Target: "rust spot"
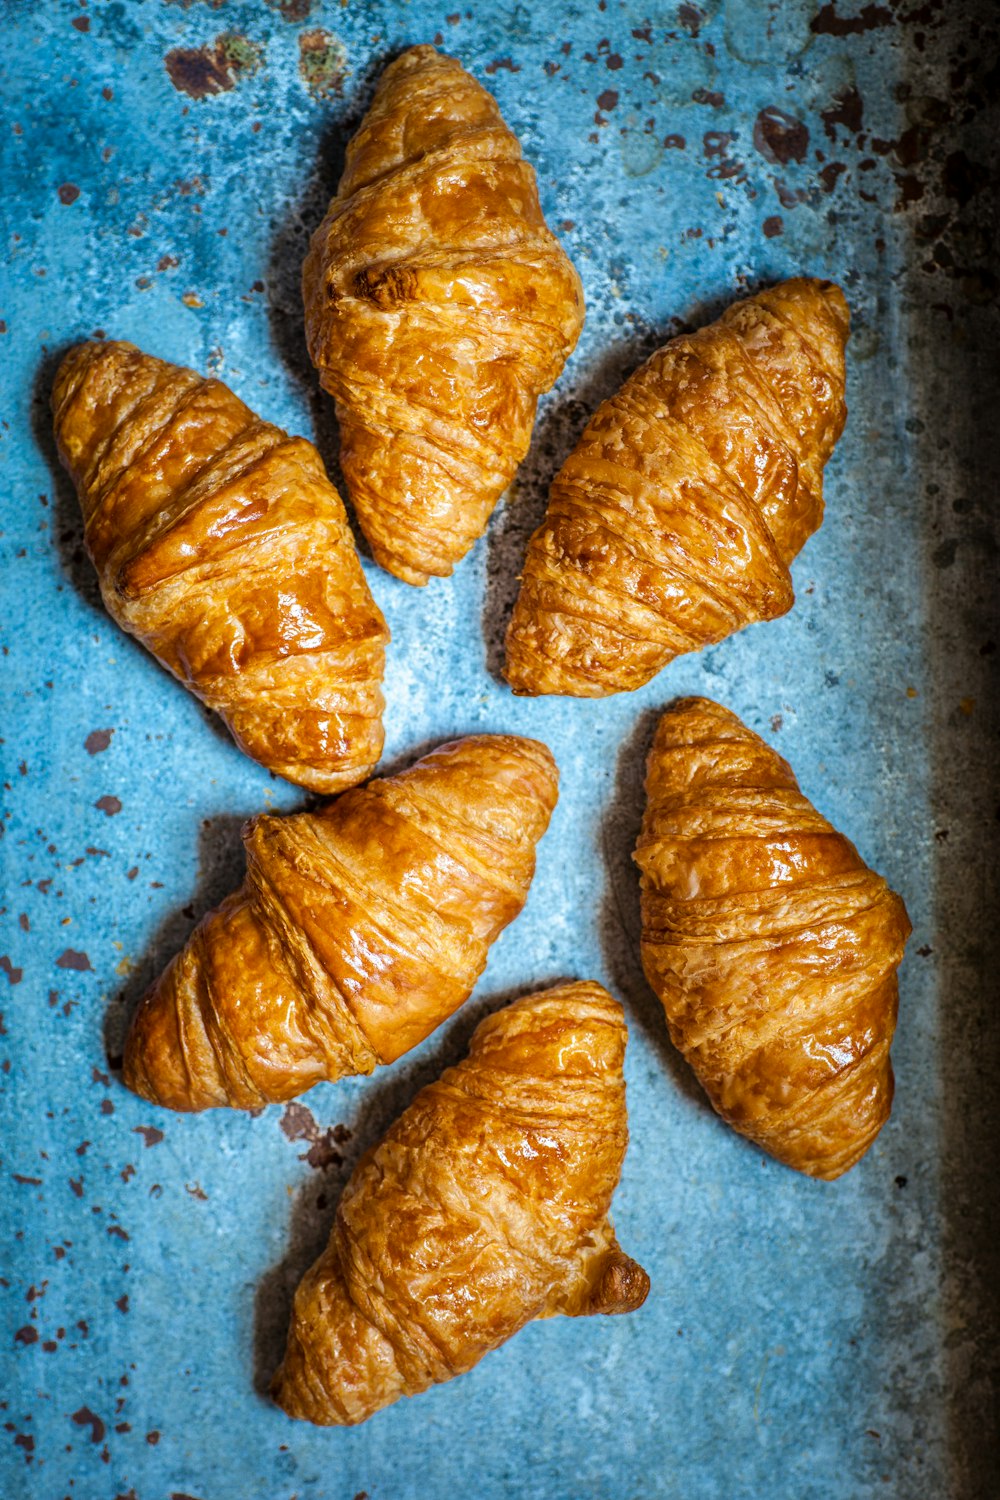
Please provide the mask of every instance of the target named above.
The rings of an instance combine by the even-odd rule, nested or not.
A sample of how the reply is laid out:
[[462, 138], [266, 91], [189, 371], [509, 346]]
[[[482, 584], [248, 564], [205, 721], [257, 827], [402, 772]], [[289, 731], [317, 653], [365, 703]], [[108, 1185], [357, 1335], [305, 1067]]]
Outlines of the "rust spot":
[[67, 948], [56, 960], [56, 966], [64, 969], [82, 972], [91, 971], [92, 967], [88, 955], [84, 952]]
[[7, 976], [8, 980], [11, 985], [15, 985], [22, 981], [23, 973], [23, 969], [13, 965], [8, 955], [0, 955], [0, 968]]
[[72, 18], [71, 24], [77, 31], [84, 34], [90, 31], [90, 21], [88, 17], [84, 16], [80, 16]]
[[754, 146], [772, 164], [787, 165], [790, 161], [803, 162], [809, 145], [809, 131], [805, 124], [794, 116], [773, 105], [760, 110], [756, 118], [753, 130]]
[[823, 121], [825, 134], [833, 142], [836, 138], [836, 125], [843, 125], [851, 134], [856, 134], [861, 130], [863, 122], [863, 100], [856, 86], [852, 85], [835, 96], [832, 104], [828, 109], [820, 112], [820, 117]]
[[725, 98], [722, 93], [706, 90], [703, 86], [692, 92], [692, 102], [705, 105], [715, 108], [722, 108], [725, 103]]
[[945, 193], [962, 207], [989, 182], [989, 169], [971, 161], [964, 151], [960, 150], [950, 154], [945, 160], [942, 173], [942, 185]]
[[38, 1342], [38, 1331], [33, 1325], [29, 1324], [18, 1329], [14, 1335], [15, 1342], [27, 1346]]
[[765, 238], [771, 238], [779, 236], [783, 233], [784, 226], [782, 217], [776, 215], [768, 218], [764, 221], [762, 227]]
[[679, 6], [677, 15], [679, 23], [695, 38], [699, 36], [700, 29], [706, 17], [706, 13], [693, 3], [683, 3]]
[[218, 35], [213, 43], [208, 43], [199, 48], [176, 48], [166, 54], [164, 64], [174, 87], [193, 99], [199, 100], [233, 89], [240, 76], [256, 72], [264, 60], [263, 48], [236, 31]]
[[497, 59], [486, 65], [485, 72], [489, 75], [494, 75], [501, 69], [507, 70], [513, 74], [521, 71], [520, 66], [514, 63], [511, 57]]
[[96, 1444], [103, 1441], [106, 1430], [103, 1420], [88, 1407], [83, 1406], [71, 1416], [71, 1420], [80, 1427], [91, 1426], [91, 1441]]
[[836, 3], [827, 3], [819, 11], [810, 24], [813, 34], [841, 37], [861, 34], [893, 24], [893, 13], [888, 8], [871, 3], [864, 6], [856, 16], [842, 17], [837, 12]]
[[70, 205], [76, 201], [80, 194], [79, 187], [71, 183], [64, 183], [58, 187], [58, 196], [60, 201], [65, 205]]
[[94, 805], [97, 809], [102, 811], [109, 817], [116, 815], [122, 810], [122, 802], [115, 795], [104, 795], [97, 800]]
[[839, 178], [846, 170], [846, 165], [841, 162], [831, 162], [822, 169], [818, 174], [819, 179], [823, 186], [825, 192], [830, 193], [834, 188]]
[[161, 1142], [164, 1138], [164, 1132], [158, 1128], [153, 1126], [138, 1126], [134, 1128], [133, 1132], [141, 1135], [144, 1141], [145, 1147], [149, 1148]]
[[298, 1159], [306, 1161], [312, 1169], [323, 1170], [332, 1165], [341, 1166], [344, 1157], [337, 1148], [350, 1139], [351, 1133], [344, 1125], [338, 1124], [322, 1132], [307, 1106], [294, 1102], [286, 1106], [279, 1123], [283, 1132], [290, 1141], [309, 1141], [309, 1150]]
[[84, 743], [84, 747], [88, 754], [92, 756], [107, 750], [110, 744], [114, 731], [113, 729], [94, 730], [88, 735]]
[[308, 19], [311, 13], [313, 0], [266, 0], [272, 9], [277, 10], [284, 20], [291, 23], [303, 22]]
[[347, 71], [346, 50], [338, 38], [326, 30], [318, 29], [301, 34], [298, 39], [299, 53], [299, 73], [311, 95], [316, 98], [329, 98], [341, 94]]
[[600, 109], [606, 112], [613, 110], [617, 105], [619, 101], [619, 95], [617, 91], [611, 90], [604, 90], [597, 98], [597, 103]]

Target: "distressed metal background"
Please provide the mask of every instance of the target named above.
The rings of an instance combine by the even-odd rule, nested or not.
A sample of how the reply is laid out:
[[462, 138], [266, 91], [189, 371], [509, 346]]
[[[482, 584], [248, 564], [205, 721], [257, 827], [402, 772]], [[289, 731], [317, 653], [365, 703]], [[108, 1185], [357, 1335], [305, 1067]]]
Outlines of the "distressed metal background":
[[[992, 769], [995, 556], [997, 281], [993, 273], [996, 40], [992, 7], [896, 0], [539, 3], [179, 0], [52, 0], [3, 8], [3, 199], [10, 255], [2, 307], [5, 759], [0, 1051], [3, 1098], [0, 1487], [4, 1499], [429, 1500], [450, 1496], [701, 1500], [995, 1497], [1000, 1491], [995, 1420], [997, 1242], [988, 1223], [996, 1138], [997, 928], [986, 861], [997, 796]], [[186, 1119], [153, 1110], [122, 1089], [113, 1066], [130, 1006], [203, 911], [239, 880], [242, 817], [302, 798], [248, 761], [101, 609], [73, 496], [54, 463], [46, 398], [59, 351], [98, 329], [221, 376], [266, 417], [315, 437], [332, 466], [336, 434], [304, 352], [297, 275], [306, 240], [335, 184], [343, 145], [384, 62], [405, 43], [434, 39], [490, 86], [537, 169], [545, 209], [584, 277], [589, 318], [577, 352], [541, 414], [530, 459], [485, 539], [453, 578], [418, 593], [368, 565], [373, 590], [391, 622], [386, 764], [462, 731], [503, 728], [542, 736], [556, 751], [564, 787], [525, 913], [497, 945], [476, 998], [413, 1056], [372, 1079], [320, 1087], [290, 1109]], [[651, 1271], [651, 1300], [632, 1318], [536, 1324], [465, 1377], [346, 1433], [292, 1425], [259, 1394], [280, 1352], [292, 1287], [325, 1238], [339, 1188], [357, 1157], [500, 999], [563, 975], [599, 977], [627, 1002], [632, 1143], [615, 1211], [622, 1241]], [[854, 308], [847, 433], [829, 470], [828, 522], [796, 563], [794, 612], [676, 664], [640, 693], [603, 703], [514, 700], [494, 675], [517, 567], [552, 472], [594, 406], [666, 333], [715, 313], [737, 293], [801, 269], [840, 279]], [[791, 759], [807, 792], [907, 898], [915, 932], [903, 969], [894, 1118], [863, 1165], [834, 1187], [807, 1181], [763, 1158], [714, 1118], [672, 1050], [636, 960], [637, 891], [628, 856], [640, 815], [641, 766], [656, 710], [676, 693], [704, 692], [733, 707]]]

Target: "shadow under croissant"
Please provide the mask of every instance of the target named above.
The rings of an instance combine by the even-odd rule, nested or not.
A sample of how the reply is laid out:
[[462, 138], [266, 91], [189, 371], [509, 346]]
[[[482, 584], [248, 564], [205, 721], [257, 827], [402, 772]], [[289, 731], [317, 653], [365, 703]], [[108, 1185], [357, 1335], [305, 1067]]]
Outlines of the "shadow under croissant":
[[709, 1113], [714, 1113], [692, 1070], [671, 1043], [662, 1005], [645, 978], [640, 955], [640, 874], [632, 858], [645, 807], [644, 779], [647, 757], [663, 707], [643, 711], [619, 750], [613, 793], [599, 828], [606, 879], [599, 915], [600, 940], [613, 992], [624, 1002], [628, 1022], [637, 1021], [662, 1062], [671, 1084]]
[[529, 539], [544, 517], [551, 481], [578, 440], [594, 410], [667, 336], [648, 329], [644, 336], [603, 350], [579, 377], [573, 392], [558, 388], [542, 406], [533, 428], [530, 448], [507, 491], [494, 510], [487, 532], [486, 577], [481, 621], [488, 670], [493, 679], [503, 685], [504, 646], [506, 631], [519, 587], [519, 581]]
[[[268, 1398], [271, 1380], [284, 1355], [295, 1292], [301, 1279], [326, 1246], [341, 1194], [359, 1160], [382, 1139], [392, 1124], [407, 1109], [422, 1088], [439, 1078], [445, 1069], [459, 1062], [467, 1054], [473, 1033], [484, 1018], [529, 991], [523, 985], [487, 996], [474, 996], [434, 1035], [428, 1047], [392, 1066], [376, 1070], [365, 1089], [336, 1160], [315, 1169], [295, 1194], [290, 1215], [287, 1253], [262, 1276], [254, 1295], [253, 1384], [258, 1395]], [[314, 1113], [321, 1098], [332, 1108], [336, 1099], [336, 1084], [324, 1085], [301, 1097]], [[530, 987], [531, 993], [571, 981], [567, 976], [558, 975], [539, 980]], [[285, 1106], [273, 1106], [267, 1120], [278, 1121]]]
[[97, 574], [85, 548], [83, 520], [75, 488], [59, 459], [54, 433], [50, 398], [57, 371], [72, 343], [67, 343], [45, 354], [39, 363], [33, 385], [31, 403], [31, 425], [34, 439], [50, 470], [53, 500], [51, 524], [62, 570], [79, 596], [98, 614], [105, 614]]
[[320, 453], [329, 476], [342, 497], [359, 554], [370, 560], [372, 553], [358, 522], [339, 462], [340, 437], [333, 399], [323, 390], [307, 349], [301, 283], [302, 266], [311, 236], [323, 220], [331, 199], [335, 196], [344, 165], [347, 145], [366, 112], [380, 73], [404, 48], [375, 57], [355, 78], [354, 90], [342, 113], [324, 128], [312, 169], [297, 200], [291, 206], [273, 238], [267, 264], [267, 304], [272, 343], [309, 408], [313, 429], [312, 441]]
[[244, 815], [223, 814], [204, 820], [199, 831], [198, 879], [195, 891], [188, 903], [164, 919], [141, 961], [131, 973], [127, 982], [111, 999], [104, 1016], [103, 1029], [104, 1047], [109, 1067], [120, 1076], [125, 1039], [133, 1016], [146, 991], [185, 944], [191, 932], [204, 915], [241, 884], [245, 871], [245, 860], [240, 832], [250, 813]]

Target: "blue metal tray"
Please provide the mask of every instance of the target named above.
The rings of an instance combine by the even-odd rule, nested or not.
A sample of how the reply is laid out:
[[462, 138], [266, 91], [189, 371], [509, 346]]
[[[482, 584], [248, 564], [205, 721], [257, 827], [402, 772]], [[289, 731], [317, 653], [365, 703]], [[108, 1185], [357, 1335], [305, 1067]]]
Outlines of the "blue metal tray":
[[[982, 95], [996, 38], [987, 8], [830, 0], [481, 4], [51, 0], [4, 7], [3, 193], [10, 240], [2, 323], [4, 806], [0, 1056], [4, 1254], [0, 1343], [0, 1492], [6, 1499], [435, 1500], [458, 1493], [554, 1500], [695, 1500], [986, 1497], [1000, 1494], [995, 1412], [997, 1246], [988, 1222], [995, 1129], [997, 923], [990, 915], [987, 846], [995, 811], [991, 497], [998, 461], [993, 357], [999, 343], [987, 163], [1000, 125]], [[247, 814], [302, 804], [300, 793], [256, 767], [102, 610], [71, 491], [55, 462], [46, 401], [58, 353], [98, 329], [220, 376], [267, 418], [314, 437], [334, 465], [333, 419], [304, 354], [298, 267], [379, 69], [402, 45], [432, 39], [490, 86], [537, 169], [544, 208], [584, 277], [589, 317], [578, 349], [540, 415], [531, 455], [485, 538], [453, 577], [418, 592], [365, 564], [390, 625], [386, 766], [468, 730], [518, 730], [547, 740], [562, 767], [562, 793], [525, 913], [497, 944], [475, 998], [401, 1065], [258, 1115], [170, 1116], [127, 1094], [112, 1067], [131, 1005], [200, 916], [242, 877], [238, 826]], [[652, 1296], [632, 1318], [536, 1323], [467, 1376], [346, 1432], [292, 1424], [261, 1394], [281, 1350], [293, 1286], [323, 1242], [350, 1167], [424, 1082], [457, 1057], [486, 1009], [562, 975], [599, 978], [626, 1002], [631, 1146], [615, 1210], [621, 1241], [651, 1272]], [[794, 566], [798, 603], [787, 617], [676, 663], [640, 693], [604, 702], [516, 701], [495, 675], [517, 569], [552, 473], [592, 409], [662, 338], [764, 282], [803, 270], [840, 280], [853, 307], [848, 429], [829, 469], [827, 522]], [[807, 1181], [766, 1159], [717, 1120], [674, 1053], [637, 961], [637, 883], [629, 857], [641, 812], [641, 769], [657, 709], [679, 693], [706, 693], [732, 707], [791, 760], [807, 793], [906, 898], [915, 930], [903, 968], [894, 1117], [863, 1164], [835, 1186]]]

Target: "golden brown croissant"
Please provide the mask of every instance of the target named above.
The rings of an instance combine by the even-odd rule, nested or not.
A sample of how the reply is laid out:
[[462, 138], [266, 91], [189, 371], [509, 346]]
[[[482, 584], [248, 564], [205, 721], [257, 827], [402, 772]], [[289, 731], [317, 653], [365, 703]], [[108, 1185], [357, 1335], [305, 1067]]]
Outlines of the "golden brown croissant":
[[359, 520], [378, 563], [411, 584], [426, 584], [430, 575], [448, 575], [484, 530], [497, 500], [527, 451], [538, 396], [555, 382], [579, 335], [583, 319], [582, 290], [576, 272], [542, 218], [534, 173], [491, 96], [453, 59], [422, 45], [408, 50], [386, 69], [366, 118], [349, 144], [343, 178], [303, 265], [307, 344], [324, 386], [335, 399], [341, 432], [341, 465]]
[[185, 1111], [224, 1105], [245, 1108], [294, 1097], [320, 1080], [370, 1072], [377, 1064], [391, 1062], [421, 1041], [468, 997], [485, 965], [488, 947], [524, 905], [534, 871], [534, 852], [557, 798], [557, 771], [549, 750], [536, 740], [484, 734], [443, 746], [399, 774], [350, 791], [316, 812], [253, 818], [243, 830], [249, 868], [244, 885], [202, 921], [183, 950], [145, 996], [125, 1043], [124, 1078], [129, 1087], [154, 1102]]
[[672, 1040], [690, 1062], [716, 1110], [735, 1128], [787, 1165], [818, 1178], [836, 1179], [863, 1155], [888, 1117], [894, 1091], [889, 1051], [898, 1011], [897, 970], [911, 929], [903, 902], [804, 797], [789, 766], [732, 713], [707, 699], [680, 700], [663, 714], [648, 759], [646, 812], [635, 858], [642, 872], [642, 960], [649, 981], [664, 1006]]
[[342, 503], [313, 445], [257, 418], [222, 382], [143, 354], [129, 343], [79, 344], [61, 362], [52, 395], [57, 444], [81, 499], [87, 547], [97, 569], [105, 604], [118, 625], [135, 636], [187, 687], [222, 716], [242, 750], [276, 773], [321, 792], [334, 792], [366, 778], [379, 759], [383, 743], [381, 682], [388, 631], [364, 579]]
[[506, 678], [518, 694], [560, 693], [593, 698], [641, 686], [678, 654], [701, 649], [754, 622], [783, 615], [794, 603], [789, 564], [822, 520], [822, 472], [845, 422], [844, 357], [849, 314], [841, 291], [830, 282], [796, 278], [731, 307], [716, 323], [666, 344], [597, 410], [551, 487], [546, 517], [529, 543], [521, 587], [507, 635]]
[[297, 1290], [285, 1359], [272, 1384], [273, 1397], [290, 1415], [324, 1425], [356, 1425], [386, 1405], [467, 1371], [532, 1319], [557, 1314], [623, 1313], [640, 1307], [649, 1289], [648, 1275], [618, 1247], [608, 1214], [628, 1141], [622, 1064], [627, 1034], [621, 1007], [596, 983], [576, 983], [524, 998], [489, 1017], [476, 1029], [467, 1058], [421, 1092], [380, 1143], [358, 1165], [341, 1198], [329, 1244]]

